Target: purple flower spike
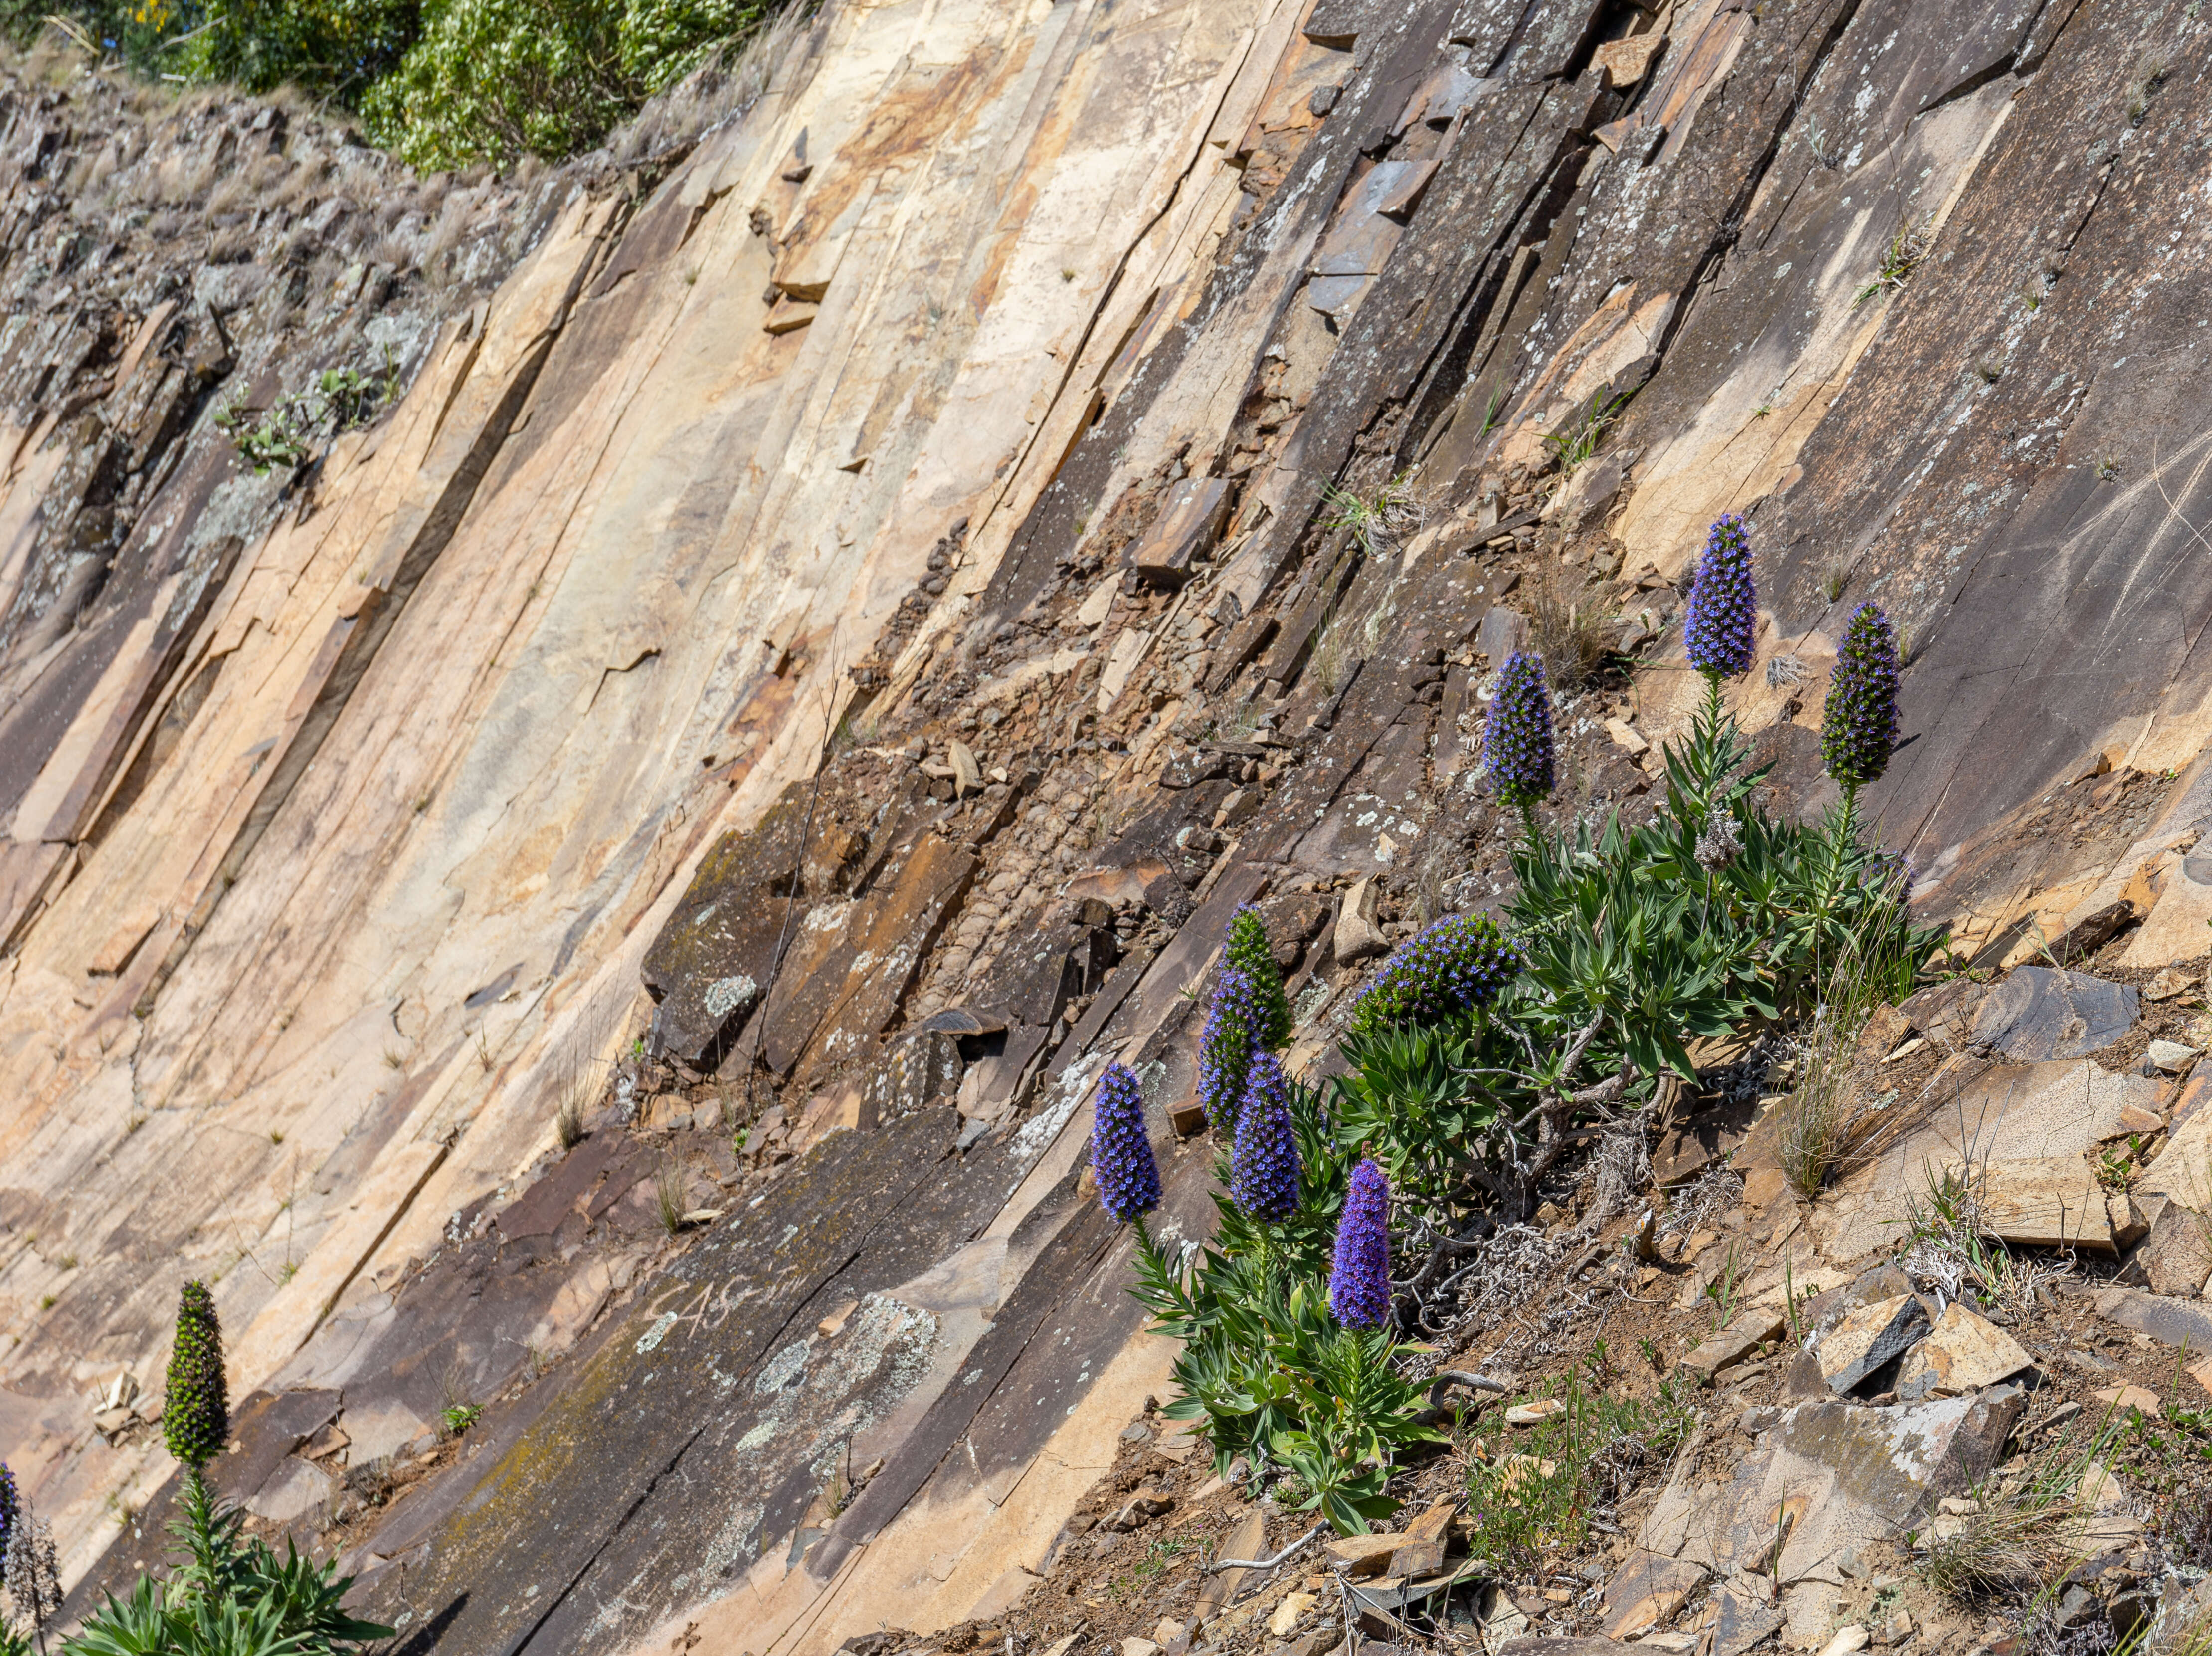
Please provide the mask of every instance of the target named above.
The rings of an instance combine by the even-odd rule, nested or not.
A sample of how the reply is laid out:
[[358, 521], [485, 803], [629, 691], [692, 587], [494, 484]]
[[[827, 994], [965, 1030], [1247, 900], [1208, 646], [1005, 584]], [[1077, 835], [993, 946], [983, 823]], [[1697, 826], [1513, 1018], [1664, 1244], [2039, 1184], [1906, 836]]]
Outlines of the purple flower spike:
[[1510, 808], [1526, 808], [1549, 795], [1555, 784], [1554, 748], [1551, 704], [1541, 657], [1518, 650], [1511, 654], [1501, 671], [1485, 726], [1483, 767], [1501, 801]]
[[1161, 1184], [1147, 1134], [1139, 1082], [1132, 1070], [1117, 1063], [1109, 1065], [1099, 1080], [1095, 1098], [1091, 1161], [1102, 1206], [1115, 1221], [1126, 1223], [1159, 1206], [1162, 1199]]
[[4, 1555], [21, 1513], [21, 1502], [13, 1471], [3, 1464], [0, 1464], [0, 1555]]
[[1295, 1129], [1289, 1112], [1289, 1082], [1273, 1053], [1262, 1050], [1252, 1058], [1247, 1091], [1239, 1114], [1232, 1157], [1231, 1196], [1239, 1208], [1251, 1218], [1266, 1221], [1285, 1220], [1297, 1210], [1300, 1196], [1300, 1166]]
[[1330, 1309], [1339, 1323], [1347, 1329], [1380, 1327], [1387, 1319], [1390, 1312], [1389, 1257], [1388, 1230], [1389, 1192], [1385, 1174], [1371, 1159], [1364, 1159], [1353, 1168], [1338, 1229], [1328, 1292]]
[[1748, 537], [1741, 517], [1725, 514], [1711, 527], [1688, 600], [1685, 642], [1689, 661], [1697, 670], [1715, 679], [1735, 679], [1748, 671], [1754, 659], [1757, 601]]
[[1266, 1011], [1258, 989], [1248, 974], [1232, 966], [1220, 971], [1200, 1042], [1198, 1096], [1211, 1126], [1218, 1133], [1228, 1134], [1236, 1125], [1255, 1051], [1260, 1047]]
[[1364, 1034], [1401, 1025], [1429, 1026], [1494, 1001], [1525, 964], [1519, 950], [1488, 916], [1463, 915], [1441, 919], [1401, 945], [1383, 964], [1354, 1008], [1355, 1027]]
[[1845, 628], [1824, 708], [1821, 743], [1824, 767], [1832, 778], [1847, 786], [1873, 782], [1883, 773], [1897, 740], [1899, 673], [1898, 654], [1892, 624], [1876, 605], [1863, 604], [1855, 610]]

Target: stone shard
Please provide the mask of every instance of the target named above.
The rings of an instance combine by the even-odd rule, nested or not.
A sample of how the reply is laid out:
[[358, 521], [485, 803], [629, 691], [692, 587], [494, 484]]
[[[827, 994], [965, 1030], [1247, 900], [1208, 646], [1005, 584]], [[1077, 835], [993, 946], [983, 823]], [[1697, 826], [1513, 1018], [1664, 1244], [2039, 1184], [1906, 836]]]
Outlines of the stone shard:
[[1216, 541], [1232, 502], [1230, 481], [1216, 478], [1192, 478], [1172, 484], [1150, 529], [1128, 550], [1124, 561], [1147, 584], [1172, 589], [1181, 588], [1194, 572], [1194, 567]]
[[1970, 1044], [1978, 1008], [1990, 992], [1988, 986], [1962, 976], [1918, 990], [1902, 1003], [1899, 1009], [1913, 1027], [1948, 1050], [1957, 1050]]
[[1816, 1351], [1824, 1380], [1838, 1394], [1849, 1393], [1906, 1353], [1929, 1334], [1930, 1323], [1927, 1310], [1916, 1295], [1907, 1294], [1851, 1310], [1820, 1339]]
[[2160, 1196], [2147, 1198], [2157, 1209], [2146, 1235], [2135, 1247], [2119, 1280], [2161, 1295], [2193, 1299], [2203, 1293], [2212, 1275], [2212, 1216]]
[[1637, 1550], [1619, 1568], [1604, 1589], [1606, 1615], [1602, 1630], [1609, 1640], [1628, 1640], [1653, 1630], [1670, 1621], [1707, 1574], [1706, 1568], [1692, 1560]]
[[1983, 1001], [1974, 1017], [1972, 1044], [2021, 1063], [2077, 1058], [2101, 1050], [2122, 1039], [2134, 1025], [2139, 1012], [2139, 991], [2135, 988], [2079, 973], [2037, 966], [2017, 968]]
[[1389, 946], [1376, 917], [1377, 898], [1372, 878], [1359, 880], [1345, 895], [1337, 918], [1332, 945], [1334, 957], [1340, 964], [1349, 964], [1388, 953]]
[[1975, 1196], [1978, 1221], [1985, 1233], [2014, 1246], [2087, 1248], [2107, 1253], [2117, 1251], [2115, 1227], [2104, 1193], [2086, 1159], [2078, 1155], [2013, 1160], [1994, 1160], [1953, 1170], [1966, 1180]]
[[1901, 1403], [1933, 1396], [1955, 1396], [2005, 1381], [2033, 1364], [2033, 1357], [2000, 1328], [1955, 1300], [1946, 1307], [1924, 1341], [1908, 1354], [1899, 1372], [1895, 1390]]
[[1723, 1372], [1746, 1361], [1764, 1344], [1780, 1338], [1787, 1327], [1782, 1313], [1770, 1310], [1742, 1312], [1727, 1328], [1716, 1330], [1681, 1360], [1680, 1367], [1704, 1381], [1711, 1381]]

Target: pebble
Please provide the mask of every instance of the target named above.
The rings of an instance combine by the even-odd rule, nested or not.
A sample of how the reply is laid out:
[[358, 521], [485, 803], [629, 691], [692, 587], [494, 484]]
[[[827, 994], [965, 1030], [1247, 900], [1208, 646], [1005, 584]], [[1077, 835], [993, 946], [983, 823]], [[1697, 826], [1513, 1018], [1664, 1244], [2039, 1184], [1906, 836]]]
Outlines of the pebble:
[[2197, 1056], [2196, 1050], [2179, 1043], [2157, 1038], [2149, 1043], [2148, 1051], [2149, 1061], [2159, 1069], [2166, 1073], [2175, 1073], [2187, 1067]]
[[1505, 1418], [1508, 1424], [1515, 1426], [1531, 1426], [1540, 1424], [1565, 1412], [1566, 1405], [1557, 1398], [1548, 1398], [1511, 1407], [1506, 1412]]

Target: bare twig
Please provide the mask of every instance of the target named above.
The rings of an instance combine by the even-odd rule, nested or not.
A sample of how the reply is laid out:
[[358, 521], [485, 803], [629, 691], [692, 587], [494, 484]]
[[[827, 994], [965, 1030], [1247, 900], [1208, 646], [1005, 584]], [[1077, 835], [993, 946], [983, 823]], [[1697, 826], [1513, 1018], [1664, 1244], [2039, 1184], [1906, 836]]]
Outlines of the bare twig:
[[1218, 1573], [1232, 1568], [1255, 1568], [1268, 1570], [1279, 1565], [1305, 1545], [1328, 1526], [1325, 1523], [1317, 1525], [1272, 1557], [1261, 1560], [1239, 1559], [1218, 1560], [1206, 1567], [1206, 1574]]

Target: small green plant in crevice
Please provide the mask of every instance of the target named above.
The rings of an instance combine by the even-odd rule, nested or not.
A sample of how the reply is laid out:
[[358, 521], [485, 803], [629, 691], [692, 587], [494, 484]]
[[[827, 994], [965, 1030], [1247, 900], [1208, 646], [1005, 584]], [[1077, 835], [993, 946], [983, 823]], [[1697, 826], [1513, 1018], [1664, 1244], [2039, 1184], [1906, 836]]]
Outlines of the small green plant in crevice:
[[1950, 1300], [1972, 1299], [2018, 1315], [2032, 1312], [2038, 1286], [2059, 1274], [2058, 1268], [2021, 1258], [1990, 1234], [1979, 1211], [1981, 1175], [1971, 1166], [1953, 1166], [1923, 1172], [1923, 1194], [1908, 1194], [1898, 1264], [1917, 1282], [1941, 1290]]
[[1469, 1556], [1498, 1570], [1525, 1569], [1584, 1543], [1595, 1522], [1611, 1526], [1620, 1503], [1645, 1482], [1665, 1472], [1695, 1420], [1694, 1409], [1668, 1379], [1649, 1398], [1620, 1397], [1587, 1388], [1571, 1373], [1554, 1386], [1529, 1392], [1521, 1402], [1549, 1397], [1564, 1405], [1559, 1413], [1531, 1428], [1503, 1428], [1484, 1434], [1468, 1474]]
[[1714, 1328], [1716, 1332], [1729, 1329], [1741, 1311], [1741, 1289], [1747, 1269], [1740, 1239], [1730, 1240], [1717, 1272], [1704, 1290], [1703, 1297], [1709, 1302], [1715, 1317]]
[[2099, 455], [2094, 463], [2094, 472], [2098, 480], [2106, 482], [2115, 481], [2118, 477], [2122, 468], [2118, 457], [2109, 454]]
[[1509, 382], [1502, 374], [1493, 381], [1484, 405], [1480, 424], [1476, 435], [1478, 441], [1498, 428], [1502, 422], [1503, 411], [1510, 393]]
[[483, 1415], [483, 1406], [473, 1403], [459, 1402], [447, 1405], [440, 1413], [440, 1423], [444, 1434], [448, 1437], [458, 1437], [465, 1434]]
[[351, 368], [323, 370], [305, 390], [282, 397], [266, 410], [253, 409], [237, 400], [223, 405], [212, 418], [216, 429], [230, 437], [239, 455], [260, 476], [274, 469], [297, 469], [313, 456], [317, 445], [340, 433], [366, 423], [398, 394], [398, 364], [387, 346], [385, 370], [381, 379], [369, 377]]
[[2142, 1153], [2142, 1142], [2141, 1135], [2131, 1135], [2125, 1142], [2108, 1144], [2100, 1149], [2095, 1166], [2095, 1173], [2099, 1184], [2109, 1192], [2124, 1192], [2130, 1187], [2137, 1175], [2136, 1161]]
[[1903, 222], [1889, 239], [1873, 278], [1856, 291], [1852, 303], [1854, 309], [1885, 292], [1901, 290], [1926, 257], [1931, 245], [1928, 220]]
[[1370, 499], [1335, 484], [1324, 485], [1321, 527], [1346, 533], [1370, 557], [1386, 548], [1395, 550], [1403, 536], [1419, 528], [1425, 514], [1407, 487], [1402, 474], [1385, 484]]
[[1634, 393], [1603, 395], [1595, 399], [1579, 421], [1544, 435], [1541, 441], [1557, 462], [1563, 477], [1568, 477], [1593, 456], [1608, 430], [1617, 423]]

